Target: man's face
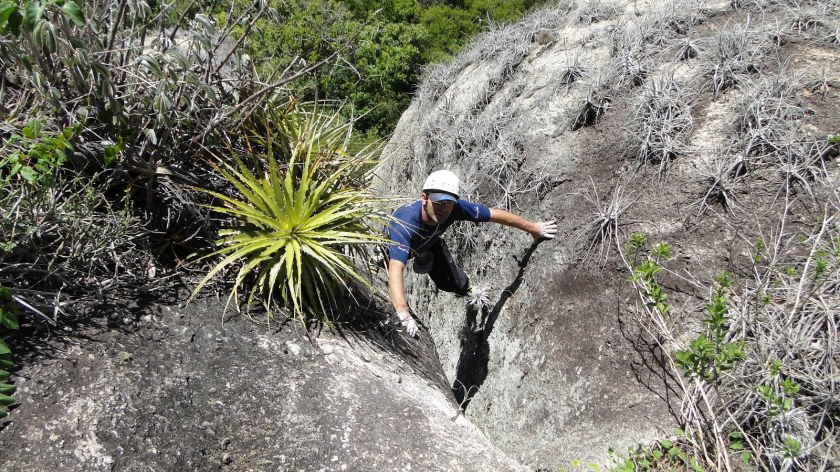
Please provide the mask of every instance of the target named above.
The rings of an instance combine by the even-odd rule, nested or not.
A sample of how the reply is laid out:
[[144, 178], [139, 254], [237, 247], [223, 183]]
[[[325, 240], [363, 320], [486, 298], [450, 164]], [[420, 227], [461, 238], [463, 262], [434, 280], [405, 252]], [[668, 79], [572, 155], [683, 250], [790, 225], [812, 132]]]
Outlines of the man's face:
[[438, 199], [439, 195], [422, 193], [421, 196], [424, 211], [423, 216], [424, 222], [431, 225], [442, 224], [447, 220], [453, 210], [455, 202], [450, 200], [432, 201]]

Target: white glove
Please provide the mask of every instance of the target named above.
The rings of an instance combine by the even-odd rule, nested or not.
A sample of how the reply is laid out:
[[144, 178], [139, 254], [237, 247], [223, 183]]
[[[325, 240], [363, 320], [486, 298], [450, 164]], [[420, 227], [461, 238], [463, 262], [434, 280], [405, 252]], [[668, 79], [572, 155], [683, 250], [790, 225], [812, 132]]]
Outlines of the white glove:
[[396, 314], [400, 322], [405, 329], [407, 334], [411, 337], [416, 337], [418, 331], [418, 327], [415, 321], [408, 311], [401, 311]]
[[537, 230], [533, 234], [535, 239], [551, 239], [555, 238], [557, 231], [557, 226], [555, 220], [550, 221], [537, 223]]

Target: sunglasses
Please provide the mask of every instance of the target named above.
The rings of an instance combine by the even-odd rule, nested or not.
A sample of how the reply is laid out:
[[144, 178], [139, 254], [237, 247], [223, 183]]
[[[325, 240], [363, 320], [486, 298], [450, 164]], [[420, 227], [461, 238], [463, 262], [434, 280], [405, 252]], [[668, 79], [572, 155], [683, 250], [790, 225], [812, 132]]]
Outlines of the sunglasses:
[[446, 193], [435, 192], [427, 194], [427, 198], [436, 204], [455, 203], [455, 200], [453, 196]]

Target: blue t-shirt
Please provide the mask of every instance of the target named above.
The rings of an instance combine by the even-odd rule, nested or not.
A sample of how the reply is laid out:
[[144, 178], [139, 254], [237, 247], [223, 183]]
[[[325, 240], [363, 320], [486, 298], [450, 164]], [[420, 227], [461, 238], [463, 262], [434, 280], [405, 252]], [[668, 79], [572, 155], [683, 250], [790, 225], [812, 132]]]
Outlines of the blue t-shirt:
[[411, 251], [420, 252], [429, 247], [439, 240], [441, 234], [456, 221], [487, 222], [490, 217], [490, 209], [485, 206], [458, 199], [450, 215], [445, 222], [439, 225], [427, 225], [422, 222], [422, 199], [401, 207], [394, 212], [393, 216], [395, 220], [389, 226], [390, 239], [394, 242], [390, 248], [390, 258], [407, 263]]

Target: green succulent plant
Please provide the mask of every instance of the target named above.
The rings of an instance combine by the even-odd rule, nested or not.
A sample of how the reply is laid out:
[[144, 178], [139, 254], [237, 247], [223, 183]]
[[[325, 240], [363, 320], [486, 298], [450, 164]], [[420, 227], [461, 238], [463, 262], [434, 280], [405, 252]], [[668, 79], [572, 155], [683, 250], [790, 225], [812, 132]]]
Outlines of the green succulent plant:
[[339, 121], [336, 114], [302, 111], [296, 104], [265, 120], [262, 136], [252, 141], [261, 143], [265, 152], [250, 155], [251, 166], [236, 156], [234, 165], [223, 163], [215, 169], [239, 191], [239, 197], [233, 197], [208, 190], [203, 190], [223, 203], [211, 209], [234, 218], [237, 223], [219, 233], [223, 237], [215, 243], [222, 248], [202, 257], [223, 256], [198, 285], [192, 296], [214, 276], [230, 266], [238, 266], [233, 290], [228, 298], [228, 306], [246, 281], [251, 283], [248, 307], [257, 296], [268, 307], [275, 293], [302, 319], [305, 312], [323, 321], [329, 321], [326, 314], [352, 282], [368, 285], [353, 263], [352, 255], [364, 255], [366, 245], [385, 242], [370, 225], [374, 222], [384, 222], [385, 214], [382, 199], [375, 197], [370, 190], [372, 149], [368, 148], [352, 154], [347, 151], [352, 123]]

